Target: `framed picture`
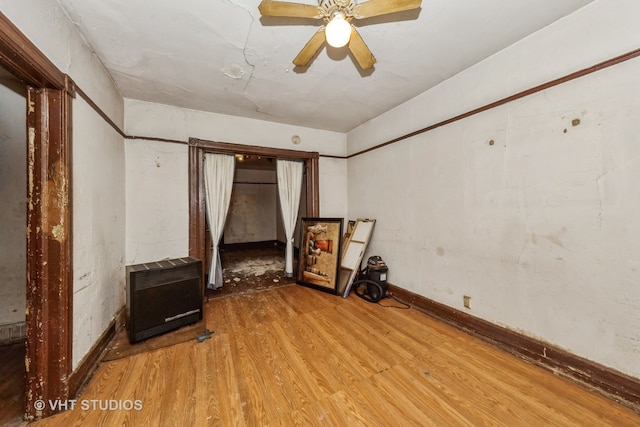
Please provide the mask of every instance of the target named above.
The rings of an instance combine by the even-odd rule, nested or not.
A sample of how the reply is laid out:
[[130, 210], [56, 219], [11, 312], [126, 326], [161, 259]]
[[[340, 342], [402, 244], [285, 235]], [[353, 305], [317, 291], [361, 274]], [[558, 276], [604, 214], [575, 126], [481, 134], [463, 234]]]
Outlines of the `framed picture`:
[[338, 278], [341, 255], [341, 247], [343, 218], [302, 218], [301, 228], [300, 249], [297, 283], [309, 287], [336, 294], [338, 293]]

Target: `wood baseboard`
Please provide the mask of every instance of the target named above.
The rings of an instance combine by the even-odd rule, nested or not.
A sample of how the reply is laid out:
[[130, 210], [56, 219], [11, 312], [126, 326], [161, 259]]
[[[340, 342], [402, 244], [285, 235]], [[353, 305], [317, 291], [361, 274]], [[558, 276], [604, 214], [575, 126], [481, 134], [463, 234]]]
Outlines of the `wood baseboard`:
[[640, 413], [640, 380], [581, 357], [549, 344], [524, 335], [473, 316], [427, 298], [390, 284], [389, 289], [394, 297], [425, 313], [485, 340], [524, 360], [531, 362], [593, 390]]
[[125, 325], [126, 312], [125, 307], [122, 307], [89, 352], [83, 359], [78, 366], [69, 377], [68, 386], [69, 384], [69, 394], [70, 398], [75, 397], [85, 383], [86, 384], [97, 367], [110, 342], [114, 339], [117, 331]]

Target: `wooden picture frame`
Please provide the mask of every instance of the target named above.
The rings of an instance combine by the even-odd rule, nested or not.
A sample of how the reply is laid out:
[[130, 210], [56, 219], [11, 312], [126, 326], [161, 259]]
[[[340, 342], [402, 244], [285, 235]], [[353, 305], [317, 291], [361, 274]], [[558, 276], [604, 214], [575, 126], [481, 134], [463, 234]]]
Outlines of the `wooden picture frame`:
[[350, 228], [350, 232], [345, 235], [344, 243], [342, 249], [338, 289], [337, 293], [342, 294], [344, 298], [347, 298], [351, 290], [352, 285], [360, 272], [361, 263], [371, 237], [376, 221], [375, 219], [357, 219]]
[[338, 294], [338, 276], [341, 257], [343, 218], [302, 218], [300, 230], [300, 250], [298, 264], [297, 283], [306, 286], [334, 294]]

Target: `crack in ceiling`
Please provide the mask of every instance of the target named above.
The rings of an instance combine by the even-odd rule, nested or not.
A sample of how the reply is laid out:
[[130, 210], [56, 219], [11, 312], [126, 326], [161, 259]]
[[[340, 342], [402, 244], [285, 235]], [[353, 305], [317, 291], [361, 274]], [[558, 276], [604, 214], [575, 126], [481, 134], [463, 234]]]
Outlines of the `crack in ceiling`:
[[[306, 69], [298, 69], [290, 63], [321, 24], [314, 20], [261, 17], [258, 8], [259, 0], [108, 0], [97, 2], [82, 0], [58, 0], [113, 79], [124, 97], [192, 109], [341, 132], [345, 132], [414, 97], [594, 0], [480, 0], [461, 2], [446, 0], [423, 0], [421, 10], [358, 21], [358, 30], [377, 59], [375, 69], [361, 74], [347, 52], [323, 47]], [[311, 0], [300, 0], [307, 4], [316, 4]]]

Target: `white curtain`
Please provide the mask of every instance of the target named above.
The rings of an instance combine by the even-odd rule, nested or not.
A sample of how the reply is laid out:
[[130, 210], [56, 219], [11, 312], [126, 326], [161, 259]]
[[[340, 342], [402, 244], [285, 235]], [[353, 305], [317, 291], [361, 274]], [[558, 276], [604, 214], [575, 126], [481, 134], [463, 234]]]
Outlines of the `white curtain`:
[[222, 287], [223, 281], [221, 263], [218, 249], [220, 240], [222, 236], [230, 201], [233, 185], [235, 161], [235, 157], [232, 155], [205, 153], [204, 168], [205, 187], [206, 197], [206, 211], [211, 237], [212, 244], [211, 263], [209, 271], [207, 288], [216, 289]]
[[302, 183], [303, 171], [303, 162], [295, 161], [277, 160], [277, 177], [281, 208], [286, 237], [285, 277], [293, 277], [293, 235], [297, 220]]

